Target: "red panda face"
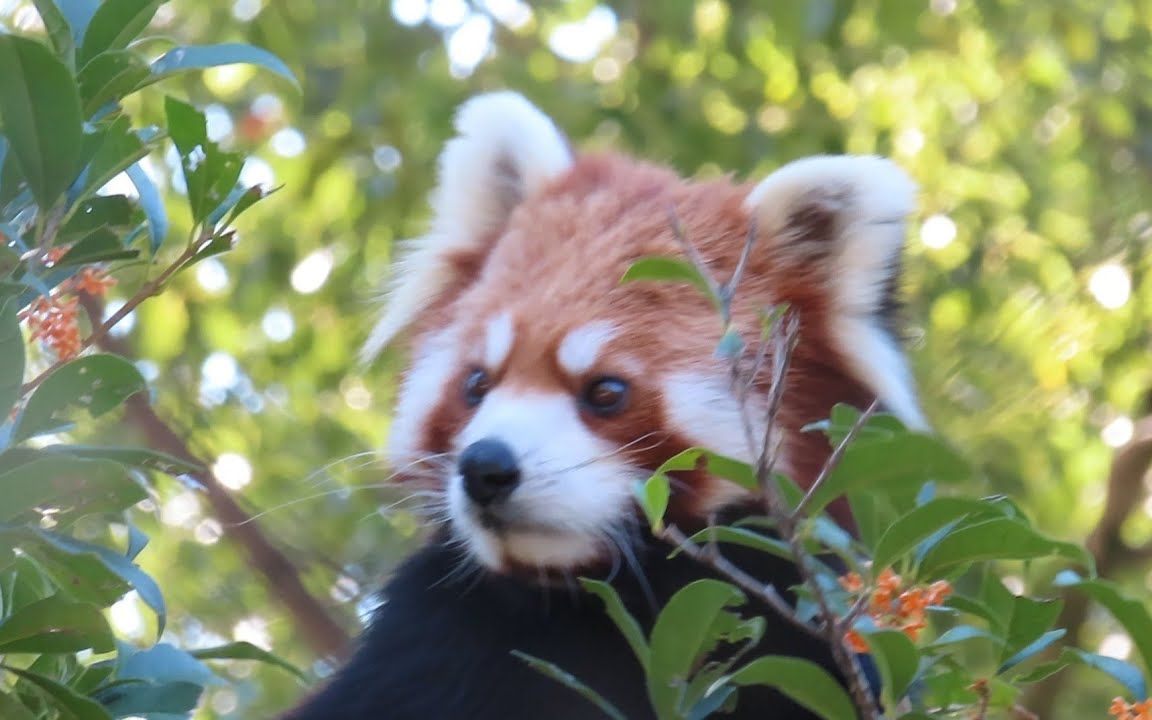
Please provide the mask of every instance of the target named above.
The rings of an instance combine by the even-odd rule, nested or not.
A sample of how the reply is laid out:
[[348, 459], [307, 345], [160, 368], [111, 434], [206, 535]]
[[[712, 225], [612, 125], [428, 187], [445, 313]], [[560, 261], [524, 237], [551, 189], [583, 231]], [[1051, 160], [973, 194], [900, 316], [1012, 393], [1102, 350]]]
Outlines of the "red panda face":
[[[783, 469], [801, 483], [811, 482], [830, 449], [823, 439], [800, 429], [824, 417], [835, 402], [869, 403], [875, 396], [909, 425], [922, 423], [888, 314], [911, 185], [897, 169], [878, 158], [816, 158], [786, 166], [755, 186], [722, 181], [690, 183], [663, 169], [613, 155], [574, 157], [550, 121], [516, 95], [498, 94], [474, 98], [458, 115], [459, 136], [442, 155], [432, 230], [399, 266], [390, 305], [368, 347], [373, 354], [405, 327], [412, 333], [412, 352], [390, 433], [389, 455], [403, 478], [406, 468], [434, 466], [453, 534], [481, 564], [495, 571], [564, 572], [612, 560], [637, 534], [634, 488], [668, 457], [695, 445], [751, 462], [763, 440], [762, 412], [767, 388], [758, 383], [743, 414], [727, 362], [715, 356], [721, 325], [710, 302], [690, 285], [619, 281], [632, 263], [647, 255], [682, 257], [681, 231], [719, 279], [732, 274], [750, 229], [758, 234], [733, 313], [749, 344], [757, 341], [759, 310], [785, 301], [797, 311], [802, 326], [776, 427]], [[698, 470], [675, 476], [668, 520], [690, 528], [726, 505], [748, 498], [747, 491]]]

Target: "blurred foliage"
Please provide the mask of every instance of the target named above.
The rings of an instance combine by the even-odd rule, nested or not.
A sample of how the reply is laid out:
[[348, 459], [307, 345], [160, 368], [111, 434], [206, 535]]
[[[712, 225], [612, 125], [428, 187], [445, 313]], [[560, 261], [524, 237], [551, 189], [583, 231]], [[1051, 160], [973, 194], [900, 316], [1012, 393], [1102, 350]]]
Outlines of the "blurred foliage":
[[[375, 586], [416, 532], [416, 518], [391, 506], [396, 494], [374, 488], [387, 473], [370, 453], [386, 436], [396, 358], [361, 372], [353, 363], [396, 240], [422, 231], [436, 157], [459, 101], [480, 89], [512, 87], [531, 97], [582, 145], [617, 147], [700, 176], [728, 172], [752, 179], [791, 159], [818, 151], [892, 154], [922, 184], [921, 222], [912, 233], [906, 265], [913, 361], [932, 422], [986, 469], [991, 489], [1016, 495], [1043, 530], [1069, 540], [1083, 539], [1100, 511], [1112, 445], [1126, 441], [1150, 383], [1149, 207], [1152, 0], [819, 0], [767, 3], [738, 0], [523, 4], [515, 0], [360, 0], [334, 4], [295, 0], [176, 0], [162, 6], [146, 35], [176, 37], [182, 42], [250, 42], [282, 57], [301, 81], [299, 97], [274, 77], [237, 65], [165, 81], [164, 88], [206, 108], [210, 131], [225, 147], [258, 154], [245, 168], [247, 179], [286, 187], [240, 221], [237, 249], [177, 279], [173, 290], [141, 306], [127, 335], [162, 409], [255, 512], [263, 528], [305, 568], [307, 584], [355, 625]], [[195, 492], [174, 483], [162, 487], [143, 564], [166, 589], [172, 635], [256, 640], [299, 662], [312, 659], [270, 590], [260, 583]], [[301, 691], [290, 677], [238, 664], [239, 686], [214, 690], [201, 717], [261, 717]], [[1117, 690], [1086, 674], [1058, 706], [1057, 718], [1097, 717]], [[1095, 615], [1089, 628], [1090, 649], [1126, 650], [1116, 628]], [[0, 22], [35, 32], [31, 3], [0, 0]], [[163, 117], [159, 99], [134, 95], [126, 109], [142, 125]], [[1141, 511], [1125, 526], [1126, 539], [1138, 545], [1152, 538], [1152, 517]], [[170, 192], [174, 157], [157, 157], [151, 165]], [[107, 441], [131, 442], [130, 429], [106, 427]], [[1133, 590], [1151, 582], [1142, 571], [1121, 579]], [[191, 219], [173, 215], [172, 234], [187, 234]]]

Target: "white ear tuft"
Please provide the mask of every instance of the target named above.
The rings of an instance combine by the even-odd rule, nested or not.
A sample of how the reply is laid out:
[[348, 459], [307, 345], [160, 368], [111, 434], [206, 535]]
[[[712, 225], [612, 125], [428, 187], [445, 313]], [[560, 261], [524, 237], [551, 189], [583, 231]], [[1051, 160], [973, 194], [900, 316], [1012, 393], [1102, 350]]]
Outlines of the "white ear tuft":
[[887, 328], [892, 318], [885, 317], [899, 270], [905, 234], [905, 217], [914, 209], [916, 186], [901, 168], [890, 161], [876, 156], [816, 156], [787, 164], [759, 183], [749, 194], [744, 205], [758, 225], [759, 232], [774, 242], [781, 257], [825, 278], [832, 298], [830, 323], [834, 339], [858, 378], [866, 383], [887, 408], [911, 428], [923, 429], [927, 426], [918, 406], [911, 377], [897, 340]]
[[454, 120], [458, 136], [448, 142], [438, 161], [439, 183], [431, 198], [433, 217], [429, 234], [410, 242], [407, 250], [393, 270], [393, 279], [387, 295], [387, 307], [362, 350], [361, 360], [370, 362], [452, 281], [451, 254], [475, 249], [507, 220], [508, 216], [520, 201], [571, 167], [573, 159], [566, 139], [549, 118], [518, 93], [506, 91], [481, 95], [468, 100], [459, 109]]

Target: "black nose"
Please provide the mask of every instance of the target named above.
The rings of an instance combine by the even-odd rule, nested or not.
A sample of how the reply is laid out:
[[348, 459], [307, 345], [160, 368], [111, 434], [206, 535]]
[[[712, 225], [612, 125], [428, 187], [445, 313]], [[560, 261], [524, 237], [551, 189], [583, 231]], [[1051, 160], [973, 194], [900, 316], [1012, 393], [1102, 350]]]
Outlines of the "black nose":
[[515, 488], [520, 480], [520, 472], [514, 452], [508, 445], [497, 439], [487, 438], [475, 442], [463, 450], [458, 462], [458, 469], [463, 478], [466, 494], [479, 505], [487, 505], [506, 498]]

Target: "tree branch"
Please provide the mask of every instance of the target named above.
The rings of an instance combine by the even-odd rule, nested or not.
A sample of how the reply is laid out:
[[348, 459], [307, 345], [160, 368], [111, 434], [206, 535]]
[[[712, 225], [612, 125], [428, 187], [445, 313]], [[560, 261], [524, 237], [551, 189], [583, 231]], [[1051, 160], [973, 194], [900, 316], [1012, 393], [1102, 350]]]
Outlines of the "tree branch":
[[[219, 482], [209, 468], [209, 464], [192, 452], [185, 440], [166, 422], [156, 414], [144, 394], [136, 394], [125, 403], [127, 421], [144, 437], [149, 447], [176, 457], [201, 469], [191, 476], [203, 487], [215, 517], [220, 521], [224, 534], [238, 544], [255, 569], [262, 577], [270, 595], [280, 602], [293, 619], [301, 636], [313, 651], [320, 655], [339, 658], [345, 656], [350, 646], [349, 634], [322, 603], [308, 591], [301, 580], [299, 569], [263, 532], [250, 515]], [[126, 344], [105, 333], [96, 342], [102, 349], [123, 356], [128, 356]], [[90, 295], [81, 293], [81, 303], [94, 323], [103, 315], [103, 303]]]

